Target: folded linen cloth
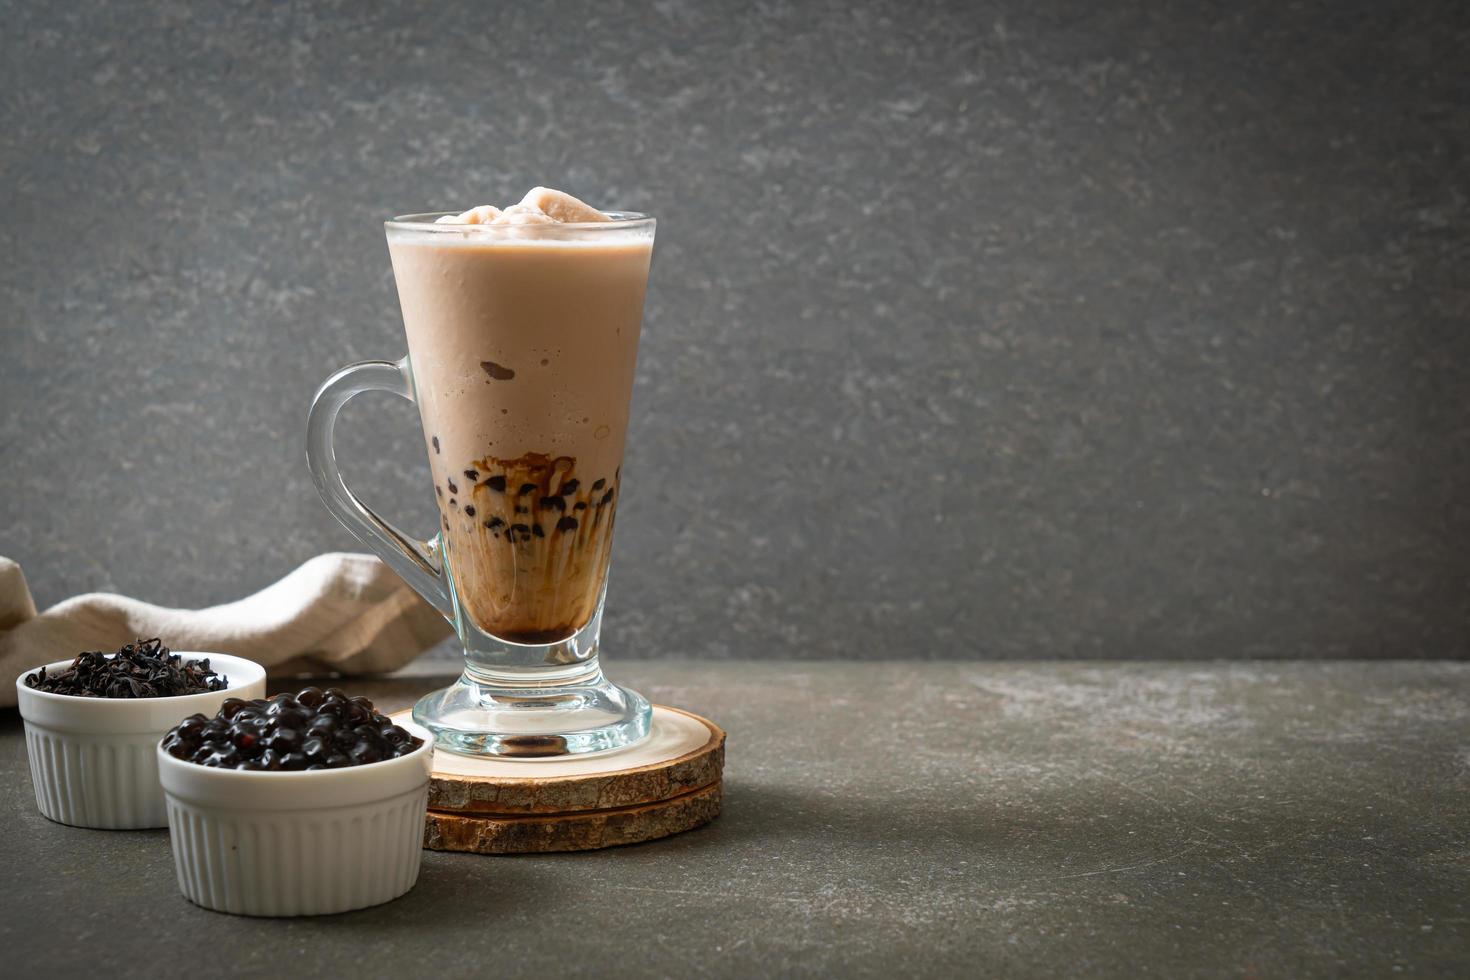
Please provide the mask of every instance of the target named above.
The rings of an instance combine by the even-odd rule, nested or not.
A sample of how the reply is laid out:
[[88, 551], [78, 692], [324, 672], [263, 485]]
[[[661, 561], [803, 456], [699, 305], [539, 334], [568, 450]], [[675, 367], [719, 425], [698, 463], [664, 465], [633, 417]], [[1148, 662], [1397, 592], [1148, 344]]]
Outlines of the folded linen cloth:
[[70, 598], [38, 614], [20, 565], [0, 555], [0, 708], [16, 705], [15, 679], [24, 671], [89, 650], [113, 651], [136, 639], [158, 636], [171, 650], [219, 652], [244, 657], [266, 666], [270, 675], [330, 670], [346, 673], [376, 673], [394, 670], [446, 637], [451, 629], [445, 620], [374, 556], [335, 552], [313, 558], [276, 583], [242, 600], [199, 610], [169, 609], [113, 594], [95, 593]]

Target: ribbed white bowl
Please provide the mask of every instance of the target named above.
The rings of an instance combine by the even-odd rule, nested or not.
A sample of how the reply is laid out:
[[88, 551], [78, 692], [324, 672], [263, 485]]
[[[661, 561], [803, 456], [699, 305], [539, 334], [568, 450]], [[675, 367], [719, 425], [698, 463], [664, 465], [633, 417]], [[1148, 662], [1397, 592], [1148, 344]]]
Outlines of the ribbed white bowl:
[[159, 772], [167, 803], [171, 839], [181, 891], [192, 902], [217, 911], [260, 916], [321, 915], [384, 903], [411, 890], [419, 874], [433, 749], [428, 740], [415, 751], [397, 759], [350, 768], [304, 772], [260, 772], [207, 767], [177, 759], [157, 748]]
[[[211, 668], [229, 679], [227, 690], [166, 698], [115, 699], [78, 697], [39, 691], [25, 686], [26, 671], [16, 681], [19, 709], [24, 722], [31, 774], [39, 811], [48, 818], [72, 826], [103, 829], [141, 829], [167, 826], [167, 817], [159, 781], [156, 748], [163, 735], [180, 720], [196, 712], [212, 716], [227, 697], [260, 698], [265, 690], [265, 669], [252, 661], [221, 654], [175, 651], [186, 660], [209, 659]], [[48, 672], [68, 666], [70, 659], [46, 665]]]

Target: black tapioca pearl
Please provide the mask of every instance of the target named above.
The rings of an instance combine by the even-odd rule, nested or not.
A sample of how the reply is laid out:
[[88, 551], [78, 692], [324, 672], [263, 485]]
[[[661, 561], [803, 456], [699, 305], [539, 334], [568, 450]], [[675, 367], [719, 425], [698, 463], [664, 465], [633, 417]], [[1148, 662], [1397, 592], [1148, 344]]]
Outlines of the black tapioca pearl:
[[542, 527], [539, 523], [532, 526], [531, 530], [534, 536], [540, 538], [544, 538], [545, 535]]
[[587, 504], [584, 502], [577, 502], [574, 507], [574, 510], [577, 511], [583, 510], [587, 508]]
[[501, 517], [495, 516], [483, 522], [485, 528], [493, 530], [503, 526], [505, 522]]
[[614, 493], [612, 489], [609, 489], [600, 499], [598, 503], [599, 507], [607, 505], [613, 499]]
[[448, 531], [449, 527], [447, 517], [441, 517], [442, 526], [445, 531]]
[[536, 488], [536, 484], [532, 483], [523, 483], [520, 487], [518, 492], [523, 495], [533, 492]]
[[443, 494], [443, 488], [436, 484], [435, 487], [436, 495], [442, 498]]
[[436, 435], [432, 437], [431, 442], [433, 449], [437, 455], [440, 451], [440, 444], [439, 439]]
[[451, 497], [448, 502], [449, 506], [452, 507], [457, 508], [457, 501], [455, 498]]
[[466, 505], [464, 508], [464, 513], [468, 516], [473, 518], [476, 514], [476, 508], [472, 505]]
[[529, 525], [522, 523], [516, 523], [511, 526], [511, 531], [518, 533], [529, 533]]
[[514, 509], [515, 513], [522, 514], [529, 513], [529, 508], [523, 505], [517, 505]]
[[559, 492], [562, 494], [571, 494], [575, 493], [579, 486], [579, 480], [572, 478], [562, 483]]
[[566, 506], [565, 500], [558, 495], [553, 497], [543, 497], [541, 503], [543, 507], [559, 511], [564, 511]]
[[478, 471], [473, 469], [467, 469], [463, 471], [466, 478], [472, 482], [472, 483], [478, 481], [479, 477]]
[[576, 530], [579, 525], [576, 518], [568, 516], [564, 516], [557, 522], [556, 529], [563, 532]]
[[595, 492], [600, 490], [604, 487], [606, 482], [604, 478], [599, 478], [591, 485], [591, 490]]
[[451, 494], [457, 494], [459, 491], [457, 486], [452, 479], [447, 479], [446, 484]]
[[504, 492], [506, 488], [506, 478], [502, 475], [496, 475], [488, 478], [485, 482], [485, 486], [496, 492]]

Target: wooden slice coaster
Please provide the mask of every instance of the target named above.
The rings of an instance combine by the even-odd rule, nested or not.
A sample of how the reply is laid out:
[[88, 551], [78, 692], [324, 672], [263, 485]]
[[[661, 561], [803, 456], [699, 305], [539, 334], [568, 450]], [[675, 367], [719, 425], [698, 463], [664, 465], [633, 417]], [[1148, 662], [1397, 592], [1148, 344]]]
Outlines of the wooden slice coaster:
[[722, 783], [718, 781], [681, 796], [655, 803], [617, 809], [552, 815], [471, 816], [433, 811], [427, 813], [424, 846], [429, 849], [493, 854], [538, 853], [587, 850], [650, 841], [701, 826], [718, 816], [722, 800]]
[[[636, 746], [604, 753], [550, 758], [480, 758], [439, 751], [435, 752], [424, 846], [434, 849], [494, 854], [585, 850], [650, 840], [698, 827], [720, 813], [725, 733], [710, 721], [686, 711], [655, 705], [650, 736]], [[394, 721], [421, 736], [428, 734], [414, 724], [409, 711], [393, 714]]]

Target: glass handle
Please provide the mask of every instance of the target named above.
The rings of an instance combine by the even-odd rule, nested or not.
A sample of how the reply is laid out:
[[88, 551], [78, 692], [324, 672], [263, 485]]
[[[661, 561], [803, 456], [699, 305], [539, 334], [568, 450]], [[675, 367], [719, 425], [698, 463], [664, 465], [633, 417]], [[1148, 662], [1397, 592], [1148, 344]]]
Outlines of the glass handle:
[[397, 362], [365, 361], [344, 367], [328, 378], [315, 395], [309, 412], [307, 435], [307, 457], [311, 474], [325, 506], [337, 519], [447, 619], [453, 620], [453, 611], [441, 560], [441, 538], [437, 533], [431, 541], [421, 541], [394, 527], [361, 502], [347, 487], [337, 465], [333, 437], [336, 420], [341, 409], [353, 396], [366, 391], [387, 391], [413, 402], [414, 398], [408, 356]]

